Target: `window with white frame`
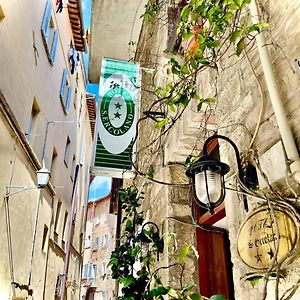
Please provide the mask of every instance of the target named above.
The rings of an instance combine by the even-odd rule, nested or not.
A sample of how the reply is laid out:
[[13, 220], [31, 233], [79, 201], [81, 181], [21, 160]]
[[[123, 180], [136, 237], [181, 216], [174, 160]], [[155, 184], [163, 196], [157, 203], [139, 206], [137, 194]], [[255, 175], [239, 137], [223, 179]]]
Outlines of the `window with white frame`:
[[91, 236], [88, 236], [85, 240], [85, 244], [84, 245], [85, 249], [90, 248], [91, 240]]
[[94, 250], [98, 250], [100, 246], [100, 238], [98, 237], [95, 238], [94, 246]]
[[85, 279], [87, 279], [94, 282], [96, 280], [97, 272], [97, 266], [91, 263], [90, 263], [83, 265], [83, 274], [82, 278]]
[[109, 242], [109, 237], [106, 233], [103, 237], [103, 247], [107, 246]]
[[68, 114], [70, 108], [70, 104], [71, 98], [72, 90], [68, 77], [68, 72], [66, 67], [63, 72], [61, 84], [60, 93], [60, 99], [65, 113]]
[[54, 63], [56, 52], [57, 45], [58, 41], [58, 31], [55, 27], [51, 2], [51, 0], [47, 0], [47, 1], [42, 21], [41, 30], [43, 40], [48, 59], [52, 66]]

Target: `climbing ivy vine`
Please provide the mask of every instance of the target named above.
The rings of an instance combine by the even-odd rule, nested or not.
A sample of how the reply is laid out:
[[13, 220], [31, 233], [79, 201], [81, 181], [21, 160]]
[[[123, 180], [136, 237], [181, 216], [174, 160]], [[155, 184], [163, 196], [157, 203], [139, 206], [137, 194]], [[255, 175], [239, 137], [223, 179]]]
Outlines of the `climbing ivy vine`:
[[[269, 25], [264, 22], [253, 24], [249, 24], [249, 13], [246, 7], [252, 0], [181, 0], [178, 5], [182, 8], [177, 23], [176, 41], [180, 40], [181, 45], [192, 43], [192, 46], [180, 50], [180, 59], [175, 56], [169, 59], [169, 63], [173, 77], [165, 86], [156, 88], [156, 94], [159, 100], [155, 103], [163, 104], [170, 108], [171, 113], [165, 118], [159, 118], [156, 125], [157, 129], [174, 123], [174, 115], [172, 112], [187, 106], [192, 99], [198, 102], [197, 109], [200, 111], [204, 102], [210, 104], [216, 102], [216, 97], [205, 98], [198, 94], [197, 84], [196, 83], [199, 73], [210, 68], [219, 70], [218, 62], [222, 59], [227, 52], [234, 50], [235, 54], [239, 57], [247, 46], [252, 42], [256, 34]], [[145, 18], [150, 22], [157, 22], [162, 9], [166, 5], [165, 1], [150, 0], [146, 6]]]
[[189, 246], [185, 244], [179, 252], [171, 246], [173, 254], [178, 256], [178, 262], [169, 266], [163, 266], [155, 268], [157, 261], [157, 254], [162, 252], [164, 243], [168, 244], [172, 238], [169, 235], [164, 242], [160, 234], [152, 228], [146, 228], [143, 232], [148, 239], [147, 248], [139, 241], [139, 229], [145, 221], [143, 212], [139, 211], [140, 206], [140, 202], [143, 198], [143, 193], [139, 193], [138, 189], [134, 186], [131, 186], [120, 190], [119, 195], [124, 215], [122, 223], [123, 227], [123, 232], [118, 245], [111, 255], [109, 263], [112, 273], [112, 278], [117, 280], [121, 285], [121, 295], [116, 299], [121, 300], [163, 300], [166, 295], [169, 299], [190, 300], [203, 300], [207, 299], [214, 300], [226, 300], [222, 295], [215, 295], [209, 298], [201, 296], [195, 289], [195, 285], [193, 284], [182, 286], [179, 290], [163, 284], [160, 274], [165, 270], [177, 266], [183, 267], [185, 259], [189, 253]]

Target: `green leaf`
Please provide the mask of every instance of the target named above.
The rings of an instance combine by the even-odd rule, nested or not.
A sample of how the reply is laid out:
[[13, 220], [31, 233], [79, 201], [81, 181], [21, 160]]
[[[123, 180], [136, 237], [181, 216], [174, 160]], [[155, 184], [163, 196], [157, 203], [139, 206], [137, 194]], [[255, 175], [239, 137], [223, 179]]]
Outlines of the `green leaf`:
[[230, 41], [231, 43], [235, 43], [238, 37], [239, 38], [243, 32], [243, 30], [239, 29], [231, 33], [230, 37]]
[[244, 37], [237, 43], [236, 54], [238, 57], [242, 52], [244, 49], [246, 45], [246, 37]]
[[190, 295], [190, 298], [193, 300], [203, 300], [203, 299], [199, 293], [192, 293], [194, 294]]
[[210, 103], [211, 104], [216, 103], [216, 98], [206, 98], [205, 101], [206, 103]]
[[248, 278], [245, 280], [250, 282], [250, 283], [253, 288], [259, 283], [259, 279], [260, 281], [263, 277], [262, 275], [260, 276], [261, 275], [257, 275], [250, 278]]
[[126, 221], [125, 229], [128, 231], [129, 230], [130, 231], [133, 227], [132, 221], [129, 219]]
[[170, 123], [170, 119], [168, 118], [157, 118], [157, 121], [155, 125], [156, 126], [154, 127], [159, 129], [163, 127], [169, 123]]
[[182, 249], [178, 257], [180, 262], [183, 262], [186, 258], [189, 253], [189, 245], [185, 245]]
[[244, 3], [244, 0], [234, 0], [235, 3], [240, 9]]
[[261, 32], [262, 29], [270, 26], [269, 25], [269, 24], [265, 22], [262, 22], [254, 24], [248, 28], [249, 33], [254, 31]]
[[116, 258], [111, 258], [107, 266], [117, 265], [119, 262], [120, 261]]
[[182, 292], [186, 292], [194, 288], [196, 286], [193, 284], [188, 284], [190, 285], [186, 285], [182, 290]]
[[209, 298], [209, 300], [226, 300], [226, 298], [222, 295], [221, 295], [217, 294], [219, 295], [214, 295]]
[[209, 65], [210, 63], [210, 62], [204, 59], [200, 59], [199, 62], [204, 65]]
[[188, 5], [187, 5], [182, 9], [181, 13], [181, 17], [182, 21], [187, 21], [191, 11], [191, 7]]
[[173, 239], [173, 235], [169, 234], [166, 239], [165, 243], [167, 244], [165, 245], [169, 245]]
[[132, 277], [126, 277], [125, 278], [121, 279], [121, 280], [120, 282], [125, 286], [123, 287], [127, 287], [132, 284], [135, 283], [135, 279]]
[[243, 276], [240, 278], [243, 279], [246, 281], [250, 282], [250, 285], [251, 283], [252, 287], [254, 287], [260, 282], [258, 281], [264, 277], [264, 275], [259, 273], [254, 272], [252, 273], [247, 273]]
[[190, 73], [188, 67], [187, 66], [183, 66], [181, 69], [181, 73], [185, 75], [189, 74]]
[[204, 43], [205, 42], [205, 38], [200, 34], [198, 34], [197, 40], [199, 44], [200, 45]]
[[209, 48], [215, 48], [219, 47], [220, 43], [220, 41], [218, 40], [211, 40], [207, 42], [208, 49]]
[[199, 15], [201, 15], [205, 10], [205, 5], [203, 4], [198, 5], [195, 9], [195, 12]]
[[189, 31], [184, 31], [182, 34], [183, 41], [187, 40], [194, 35], [193, 34], [193, 33]]
[[233, 18], [234, 14], [231, 12], [226, 12], [223, 18], [225, 18], [223, 19], [227, 21], [227, 22], [231, 20]]
[[152, 289], [149, 293], [148, 297], [151, 299], [154, 297], [161, 296], [159, 295], [164, 295], [168, 294], [168, 290], [165, 287], [161, 286], [162, 287], [157, 287]]
[[171, 68], [172, 73], [176, 75], [179, 75], [180, 74], [180, 70], [179, 66], [174, 66], [174, 64]]
[[228, 8], [232, 10], [238, 10], [239, 8], [239, 6], [234, 3], [232, 3], [228, 5]]
[[191, 59], [190, 62], [191, 65], [193, 69], [197, 69], [197, 63], [195, 59]]
[[172, 297], [173, 298], [178, 299], [178, 295], [176, 291], [174, 289], [170, 288], [169, 287], [168, 294], [168, 295]]

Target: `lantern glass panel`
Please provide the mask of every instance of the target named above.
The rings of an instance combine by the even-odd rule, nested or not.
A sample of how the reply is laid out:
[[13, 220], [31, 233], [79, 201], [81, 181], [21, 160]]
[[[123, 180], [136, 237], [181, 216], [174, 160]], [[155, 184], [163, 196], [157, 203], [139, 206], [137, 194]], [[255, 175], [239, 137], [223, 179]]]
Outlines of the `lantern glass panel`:
[[222, 195], [222, 177], [220, 173], [220, 170], [214, 171], [207, 169], [208, 170], [203, 170], [198, 173], [195, 174], [195, 189], [196, 195], [199, 201], [207, 205], [207, 204], [212, 203], [217, 203], [221, 197]]

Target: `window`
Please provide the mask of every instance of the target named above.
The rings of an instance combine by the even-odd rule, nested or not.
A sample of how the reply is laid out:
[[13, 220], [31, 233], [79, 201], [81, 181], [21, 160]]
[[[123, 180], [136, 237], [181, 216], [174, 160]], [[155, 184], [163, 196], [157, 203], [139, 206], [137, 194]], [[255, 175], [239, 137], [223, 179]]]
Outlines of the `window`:
[[85, 240], [85, 244], [84, 245], [85, 249], [90, 248], [90, 244], [91, 236], [88, 236]]
[[91, 274], [90, 278], [93, 280], [95, 280], [97, 275], [97, 266], [95, 265], [90, 266], [92, 267]]
[[83, 272], [82, 277], [83, 279], [87, 279], [88, 277], [88, 270], [89, 264], [85, 264], [84, 266], [83, 264]]
[[106, 233], [103, 237], [103, 247], [107, 246], [109, 241], [109, 237]]
[[47, 2], [44, 13], [42, 21], [41, 30], [43, 40], [49, 62], [50, 62], [52, 66], [54, 63], [57, 45], [58, 39], [58, 32], [55, 28], [53, 19], [52, 12], [51, 0], [47, 0]]
[[32, 142], [33, 142], [33, 140], [36, 135], [37, 122], [38, 120], [38, 115], [40, 111], [40, 109], [36, 100], [34, 99], [31, 111], [31, 114], [29, 122], [29, 126], [27, 134], [27, 139]]
[[65, 148], [64, 161], [67, 167], [68, 167], [69, 159], [70, 154], [71, 142], [69, 137], [67, 137], [66, 145]]
[[44, 226], [43, 236], [42, 243], [42, 251], [45, 252], [46, 252], [46, 248], [48, 247], [46, 247], [48, 235], [48, 228], [45, 224]]
[[62, 203], [59, 199], [57, 206], [55, 218], [54, 229], [55, 232], [57, 232], [60, 214], [61, 210]]
[[83, 265], [83, 279], [88, 279], [92, 281], [95, 281], [97, 274], [97, 266], [90, 263]]
[[70, 102], [72, 91], [68, 78], [67, 79], [68, 75], [67, 68], [65, 68], [63, 72], [61, 84], [60, 93], [60, 99], [65, 113], [68, 114], [70, 107]]
[[95, 240], [93, 250], [98, 250], [100, 245], [100, 241], [99, 237], [96, 237]]

